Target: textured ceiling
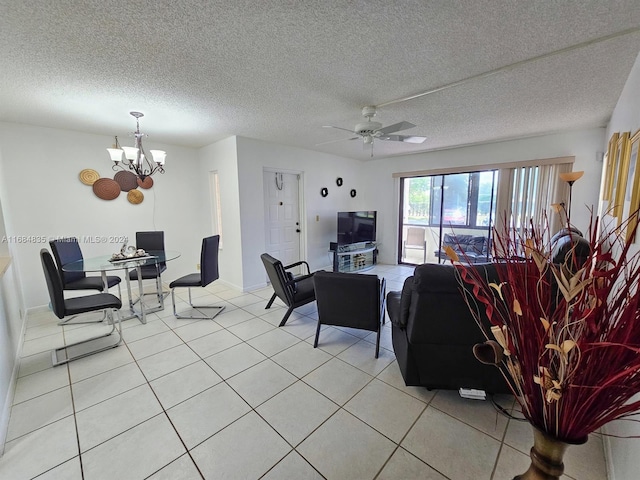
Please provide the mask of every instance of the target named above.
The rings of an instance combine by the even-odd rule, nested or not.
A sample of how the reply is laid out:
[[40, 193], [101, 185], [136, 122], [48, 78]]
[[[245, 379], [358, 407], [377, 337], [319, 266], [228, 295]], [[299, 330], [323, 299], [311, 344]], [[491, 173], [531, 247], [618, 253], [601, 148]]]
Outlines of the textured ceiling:
[[[375, 118], [385, 126], [405, 120], [418, 126], [401, 133], [427, 136], [423, 145], [376, 140], [373, 153], [378, 157], [589, 127], [606, 125], [640, 48], [640, 2], [636, 0], [556, 0], [322, 1], [72, 0], [0, 0], [0, 120], [104, 134], [126, 135], [136, 125], [127, 112], [135, 109], [145, 113], [140, 129], [149, 135], [147, 146], [157, 142], [200, 147], [234, 134], [356, 158], [369, 159], [361, 140], [317, 144], [350, 137], [350, 133], [321, 127], [326, 124], [351, 129], [363, 119], [360, 113], [364, 105], [381, 105]], [[395, 101], [445, 86], [440, 90], [408, 101]]]

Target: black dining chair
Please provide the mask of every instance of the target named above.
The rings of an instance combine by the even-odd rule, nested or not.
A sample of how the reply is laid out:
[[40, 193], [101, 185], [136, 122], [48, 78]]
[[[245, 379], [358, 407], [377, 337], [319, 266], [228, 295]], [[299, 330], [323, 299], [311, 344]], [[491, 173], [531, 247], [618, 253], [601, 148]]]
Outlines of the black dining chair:
[[[63, 290], [95, 290], [101, 292], [105, 292], [114, 286], [118, 285], [118, 297], [121, 298], [121, 287], [120, 289], [121, 278], [117, 276], [106, 276], [107, 286], [106, 290], [101, 276], [87, 276], [85, 272], [67, 272], [63, 270], [63, 266], [76, 261], [83, 260], [83, 255], [76, 237], [69, 237], [50, 241], [49, 243], [62, 281]], [[58, 323], [62, 324], [67, 324], [76, 317], [73, 316]], [[93, 323], [96, 321], [76, 321], [73, 323]], [[103, 321], [103, 318], [97, 321]]]
[[[161, 273], [166, 270], [166, 262], [159, 262], [151, 265], [144, 265], [140, 267], [141, 275], [141, 280], [155, 280], [156, 290], [153, 294], [157, 296], [158, 306], [147, 310], [147, 312], [162, 310], [164, 307], [165, 292], [163, 292]], [[136, 248], [145, 250], [147, 252], [165, 252], [164, 241], [164, 231], [142, 231], [136, 233]], [[133, 281], [138, 281], [138, 275], [136, 269], [129, 271], [129, 279]], [[142, 299], [144, 292], [141, 291], [138, 299], [134, 303]]]
[[375, 354], [378, 359], [381, 327], [385, 320], [385, 298], [386, 284], [384, 278], [379, 279], [377, 275], [329, 272], [320, 271], [315, 273], [313, 278], [318, 311], [318, 321], [314, 344], [314, 349], [318, 346], [321, 324], [363, 329], [377, 333]]
[[[192, 303], [191, 292], [191, 287], [204, 287], [208, 285], [219, 278], [218, 259], [219, 245], [220, 235], [215, 235], [203, 239], [202, 243], [200, 261], [200, 272], [186, 275], [177, 279], [170, 283], [174, 317], [181, 319], [213, 319], [224, 310], [225, 306], [203, 305], [195, 305]], [[208, 308], [215, 309], [215, 313], [211, 316], [184, 315], [180, 315], [176, 312], [175, 293], [176, 288], [188, 288], [189, 304], [193, 309], [203, 309]]]
[[[52, 358], [54, 367], [77, 359], [116, 347], [122, 343], [121, 318], [119, 312], [122, 305], [121, 299], [112, 294], [103, 292], [79, 297], [64, 298], [62, 279], [51, 255], [46, 249], [41, 249], [40, 256], [53, 312], [61, 320], [68, 316], [74, 316], [85, 313], [103, 310], [109, 323], [112, 327], [111, 331], [105, 334], [96, 336], [52, 350]], [[75, 354], [70, 351], [74, 346], [95, 344], [93, 349], [82, 348]], [[105, 344], [103, 338], [111, 336], [114, 332], [118, 334], [115, 342]]]

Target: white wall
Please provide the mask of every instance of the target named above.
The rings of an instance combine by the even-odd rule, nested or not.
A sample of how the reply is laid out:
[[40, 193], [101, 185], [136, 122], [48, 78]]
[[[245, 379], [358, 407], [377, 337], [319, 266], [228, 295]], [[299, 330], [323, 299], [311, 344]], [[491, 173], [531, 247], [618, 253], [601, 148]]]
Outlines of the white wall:
[[[24, 320], [22, 305], [22, 294], [19, 288], [19, 275], [14, 265], [10, 264], [6, 272], [0, 276], [0, 445], [4, 445], [10, 416], [10, 410], [19, 365], [18, 360], [20, 350]], [[0, 143], [0, 207], [7, 191], [3, 173], [3, 151]], [[0, 245], [0, 255], [9, 257], [12, 253], [13, 246], [3, 241]], [[0, 209], [0, 234], [5, 235], [4, 219]]]
[[374, 206], [379, 213], [378, 240], [382, 242], [380, 250], [380, 261], [384, 263], [395, 263], [397, 256], [397, 239], [399, 180], [391, 178], [393, 173], [417, 171], [444, 168], [480, 166], [490, 164], [567, 156], [575, 156], [574, 170], [585, 170], [585, 175], [575, 183], [573, 191], [572, 222], [586, 234], [589, 225], [590, 215], [589, 207], [597, 211], [602, 165], [597, 152], [602, 152], [605, 135], [604, 129], [592, 129], [465, 147], [399, 157], [377, 159], [367, 162], [361, 172], [365, 184], [375, 186], [368, 190], [366, 201]]
[[[93, 194], [92, 188], [81, 183], [77, 174], [84, 168], [94, 168], [102, 176], [112, 178], [111, 162], [105, 148], [111, 145], [113, 137], [15, 124], [0, 123], [0, 144], [3, 156], [2, 173], [4, 184], [2, 199], [7, 236], [76, 236], [80, 238], [92, 236], [128, 236], [131, 244], [135, 244], [135, 232], [142, 230], [165, 230], [165, 248], [182, 252], [179, 259], [170, 262], [163, 277], [165, 281], [194, 271], [199, 258], [201, 240], [206, 229], [193, 186], [200, 185], [197, 152], [193, 149], [145, 142], [145, 148], [161, 148], [167, 151], [166, 173], [153, 175], [154, 187], [143, 191], [145, 198], [140, 205], [129, 204], [124, 191], [117, 199], [110, 201], [101, 200]], [[40, 249], [49, 245], [46, 241], [11, 244], [14, 264], [20, 275], [20, 288], [24, 294], [24, 307], [29, 308], [46, 305], [49, 301], [39, 256]], [[95, 243], [85, 240], [81, 245], [84, 256], [114, 253], [121, 247], [120, 243]]]
[[[329, 243], [337, 240], [337, 212], [358, 209], [374, 210], [372, 206], [362, 201], [362, 193], [371, 188], [365, 183], [362, 173], [365, 163], [355, 160], [246, 138], [238, 137], [238, 156], [240, 192], [240, 208], [242, 228], [242, 247], [243, 287], [248, 290], [265, 285], [266, 278], [260, 255], [265, 252], [265, 238], [263, 176], [264, 168], [282, 169], [288, 172], [300, 172], [303, 178], [304, 202], [300, 209], [307, 214], [302, 220], [303, 241], [307, 260], [312, 270], [331, 266], [331, 258], [328, 253]], [[328, 197], [321, 197], [320, 189], [327, 186], [329, 193]], [[349, 196], [350, 189], [356, 189], [358, 195], [353, 199]], [[339, 177], [343, 177], [343, 187], [338, 187], [335, 180]]]
[[[640, 127], [640, 84], [640, 54], [631, 71], [611, 118], [603, 145], [607, 143], [613, 132], [619, 132], [630, 131], [632, 136]], [[605, 437], [605, 446], [608, 442], [610, 449], [610, 458], [609, 471], [611, 480], [630, 480], [638, 478], [638, 471], [640, 467], [640, 439], [634, 438], [623, 438]], [[610, 422], [606, 427], [606, 432], [610, 434], [625, 437], [640, 436], [640, 424], [629, 421]], [[636, 416], [636, 422], [640, 417]]]
[[197, 189], [192, 193], [199, 194], [203, 212], [206, 216], [204, 222], [208, 229], [205, 235], [209, 235], [213, 233], [212, 216], [214, 206], [210, 184], [210, 172], [218, 171], [222, 213], [221, 217], [222, 225], [222, 247], [219, 251], [219, 263], [220, 279], [228, 284], [243, 289], [242, 251], [242, 237], [239, 195], [238, 164], [236, 137], [234, 136], [220, 141], [201, 149], [199, 155], [202, 175], [198, 185], [203, 188]]

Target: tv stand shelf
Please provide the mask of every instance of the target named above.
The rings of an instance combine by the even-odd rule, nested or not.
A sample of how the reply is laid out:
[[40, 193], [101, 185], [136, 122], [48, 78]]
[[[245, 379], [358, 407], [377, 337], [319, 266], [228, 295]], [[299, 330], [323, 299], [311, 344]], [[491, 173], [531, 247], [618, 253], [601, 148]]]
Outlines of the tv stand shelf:
[[351, 273], [369, 270], [376, 264], [377, 256], [377, 244], [368, 242], [366, 243], [361, 243], [338, 246], [333, 252], [333, 272]]

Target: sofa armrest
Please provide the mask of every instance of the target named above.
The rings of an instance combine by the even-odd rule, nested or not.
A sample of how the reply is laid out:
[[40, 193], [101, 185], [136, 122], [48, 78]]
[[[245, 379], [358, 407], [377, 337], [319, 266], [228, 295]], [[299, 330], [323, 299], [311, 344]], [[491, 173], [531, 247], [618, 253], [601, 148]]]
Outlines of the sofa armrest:
[[392, 324], [402, 329], [405, 329], [408, 321], [411, 300], [413, 280], [413, 276], [406, 278], [402, 291], [390, 291], [387, 295], [386, 299], [387, 307], [387, 311]]

